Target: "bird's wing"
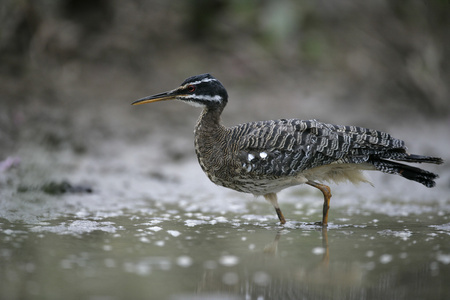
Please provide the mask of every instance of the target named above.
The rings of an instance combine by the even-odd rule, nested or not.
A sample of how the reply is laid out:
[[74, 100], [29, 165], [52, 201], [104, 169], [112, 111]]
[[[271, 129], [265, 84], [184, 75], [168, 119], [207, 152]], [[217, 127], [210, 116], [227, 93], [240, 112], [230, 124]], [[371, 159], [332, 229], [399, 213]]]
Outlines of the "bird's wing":
[[313, 120], [282, 119], [278, 120], [249, 123], [236, 127], [234, 134], [239, 141], [237, 151], [239, 161], [246, 170], [255, 174], [276, 176], [286, 176], [293, 175], [302, 171], [335, 162], [346, 163], [362, 163], [367, 161], [372, 154], [381, 157], [385, 155], [390, 157], [396, 153], [403, 156], [406, 148], [403, 141], [393, 138], [389, 134], [374, 130], [352, 126], [342, 126], [323, 123]]

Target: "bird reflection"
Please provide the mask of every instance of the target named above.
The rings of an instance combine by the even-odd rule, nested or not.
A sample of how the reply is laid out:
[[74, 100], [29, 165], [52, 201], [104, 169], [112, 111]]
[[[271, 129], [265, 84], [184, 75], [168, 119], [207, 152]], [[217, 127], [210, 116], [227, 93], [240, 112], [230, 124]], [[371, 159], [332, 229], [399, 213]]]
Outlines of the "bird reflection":
[[263, 253], [271, 255], [276, 256], [278, 252], [278, 247], [279, 241], [281, 237], [281, 233], [282, 232], [278, 231], [273, 241], [265, 246], [263, 249]]
[[[320, 265], [328, 265], [329, 263], [329, 249], [328, 236], [327, 227], [320, 227], [320, 229], [322, 233], [322, 247], [324, 252], [323, 255]], [[263, 253], [273, 256], [277, 256], [278, 254], [278, 245], [281, 238], [282, 232], [283, 231], [278, 231], [273, 241], [266, 245], [263, 249]]]
[[329, 251], [328, 236], [327, 227], [323, 227], [321, 228], [322, 234], [322, 246], [325, 252], [322, 258], [322, 263], [327, 265], [328, 267], [330, 258], [329, 255]]
[[[223, 267], [219, 266], [205, 270], [201, 281], [198, 286], [197, 293], [204, 294], [215, 292], [225, 293], [233, 295], [245, 296], [245, 299], [256, 299], [262, 295], [265, 299], [284, 299], [286, 295], [293, 299], [308, 297], [311, 292], [323, 291], [324, 287], [329, 287], [332, 276], [329, 268], [330, 258], [330, 248], [328, 238], [328, 232], [326, 227], [321, 227], [321, 241], [313, 249], [313, 254], [323, 253], [322, 257], [311, 263], [307, 255], [300, 255], [297, 260], [291, 256], [287, 257], [285, 253], [293, 253], [297, 256], [295, 248], [291, 252], [289, 244], [283, 243], [288, 232], [284, 230], [278, 231], [272, 241], [259, 250], [240, 256], [240, 263], [230, 267]], [[305, 237], [305, 243], [312, 240]]]

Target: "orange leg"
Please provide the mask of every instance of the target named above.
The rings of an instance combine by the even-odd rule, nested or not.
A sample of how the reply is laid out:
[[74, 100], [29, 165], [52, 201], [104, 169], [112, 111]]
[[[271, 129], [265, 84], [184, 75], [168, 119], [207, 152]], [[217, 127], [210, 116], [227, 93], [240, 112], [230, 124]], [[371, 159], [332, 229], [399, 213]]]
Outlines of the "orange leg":
[[269, 193], [264, 195], [265, 199], [271, 203], [274, 207], [281, 224], [283, 224], [282, 225], [286, 223], [285, 219], [279, 207], [277, 199], [277, 195], [274, 193]]
[[312, 186], [318, 189], [322, 192], [324, 197], [323, 212], [323, 216], [321, 224], [319, 221], [319, 224], [323, 226], [327, 226], [328, 220], [328, 213], [330, 206], [331, 191], [329, 187], [325, 185], [317, 183], [312, 181], [308, 181], [307, 184]]

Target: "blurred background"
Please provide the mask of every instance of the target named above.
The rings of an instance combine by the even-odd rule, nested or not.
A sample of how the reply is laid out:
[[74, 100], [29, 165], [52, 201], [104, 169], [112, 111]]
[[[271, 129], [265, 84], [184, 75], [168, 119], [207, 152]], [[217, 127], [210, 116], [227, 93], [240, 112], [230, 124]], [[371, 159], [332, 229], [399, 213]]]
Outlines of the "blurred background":
[[361, 126], [386, 131], [406, 142], [410, 152], [442, 157], [447, 163], [450, 158], [450, 0], [305, 1], [270, 0], [151, 0], [0, 0], [0, 299], [355, 299], [450, 299], [450, 165], [422, 166], [441, 175], [434, 190], [401, 178], [373, 172], [370, 176], [375, 186], [332, 185], [333, 194], [329, 232], [307, 226], [321, 217], [322, 197], [314, 188], [300, 187], [279, 192], [279, 202], [289, 222], [281, 228], [271, 205], [262, 200], [213, 185], [202, 172], [196, 161], [193, 144], [193, 130], [200, 110], [174, 101], [131, 107], [134, 100], [178, 87], [189, 76], [209, 72], [221, 81], [231, 96], [222, 118], [225, 125], [280, 118], [316, 119], [329, 123]]
[[449, 125], [450, 97], [450, 5], [448, 0], [416, 1], [286, 1], [214, 0], [164, 1], [64, 0], [58, 1], [32, 0], [3, 0], [0, 5], [0, 161], [22, 147], [38, 144], [51, 150], [68, 149], [79, 154], [88, 153], [100, 141], [116, 140], [129, 143], [158, 133], [191, 142], [193, 126], [199, 111], [176, 103], [160, 103], [145, 107], [131, 107], [130, 103], [139, 98], [176, 87], [188, 76], [209, 72], [219, 79], [229, 91], [230, 101], [223, 118], [226, 125], [262, 119], [290, 118], [317, 119], [331, 123], [356, 125], [394, 131], [396, 127], [421, 127], [431, 134], [435, 123]]

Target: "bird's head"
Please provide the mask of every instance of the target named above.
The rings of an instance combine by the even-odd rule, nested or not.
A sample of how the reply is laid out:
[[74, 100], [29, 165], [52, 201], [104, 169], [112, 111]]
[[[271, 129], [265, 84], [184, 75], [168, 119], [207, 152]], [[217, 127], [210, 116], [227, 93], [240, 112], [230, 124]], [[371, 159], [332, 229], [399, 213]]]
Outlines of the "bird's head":
[[202, 74], [187, 78], [179, 87], [173, 90], [142, 98], [132, 103], [134, 105], [149, 103], [166, 100], [179, 100], [195, 106], [205, 107], [209, 109], [223, 109], [227, 103], [228, 95], [222, 84], [210, 74]]

